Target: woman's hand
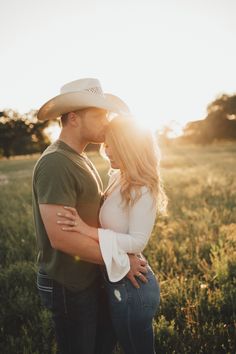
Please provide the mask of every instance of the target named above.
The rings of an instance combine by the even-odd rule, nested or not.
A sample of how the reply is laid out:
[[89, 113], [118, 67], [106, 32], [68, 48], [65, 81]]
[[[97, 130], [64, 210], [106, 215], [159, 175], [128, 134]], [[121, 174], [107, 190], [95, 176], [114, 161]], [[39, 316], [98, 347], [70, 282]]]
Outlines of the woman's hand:
[[62, 230], [65, 231], [76, 232], [90, 237], [98, 242], [98, 229], [90, 226], [85, 223], [78, 214], [76, 209], [71, 207], [65, 206], [64, 207], [66, 210], [65, 214], [63, 213], [57, 213], [57, 214], [60, 218], [57, 222], [58, 224], [63, 225]]
[[63, 225], [62, 230], [66, 231], [77, 232], [84, 234], [86, 234], [86, 231], [89, 226], [81, 219], [75, 208], [64, 206], [64, 209], [66, 209], [65, 215], [64, 213], [57, 213], [57, 214], [60, 218], [57, 222], [58, 224]]

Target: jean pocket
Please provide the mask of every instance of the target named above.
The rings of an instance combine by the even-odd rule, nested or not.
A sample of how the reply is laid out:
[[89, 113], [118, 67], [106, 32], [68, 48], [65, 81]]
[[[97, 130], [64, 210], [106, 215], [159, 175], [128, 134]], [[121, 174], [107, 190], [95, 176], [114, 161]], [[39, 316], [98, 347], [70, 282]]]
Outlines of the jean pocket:
[[156, 310], [159, 305], [160, 301], [160, 289], [159, 284], [153, 272], [148, 272], [147, 277], [148, 281], [147, 283], [143, 283], [139, 282], [140, 286], [139, 290], [138, 288], [137, 290], [141, 304], [144, 308], [148, 307], [153, 309]]
[[105, 288], [107, 293], [110, 305], [113, 309], [114, 305], [118, 311], [120, 306], [122, 306], [127, 303], [128, 299], [128, 295], [125, 282], [124, 279], [121, 280], [117, 282], [111, 282], [105, 275], [104, 280]]
[[53, 297], [53, 281], [46, 273], [41, 270], [39, 270], [37, 276], [37, 287], [40, 297], [43, 306], [50, 310], [52, 309]]

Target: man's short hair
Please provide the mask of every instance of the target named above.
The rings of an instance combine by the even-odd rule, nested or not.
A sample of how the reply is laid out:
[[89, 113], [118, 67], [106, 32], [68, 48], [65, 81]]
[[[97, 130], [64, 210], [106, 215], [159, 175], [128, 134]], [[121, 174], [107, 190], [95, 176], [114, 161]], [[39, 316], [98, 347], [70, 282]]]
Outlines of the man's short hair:
[[68, 114], [70, 113], [66, 113], [62, 115], [60, 119], [62, 127], [64, 127], [66, 125], [68, 118]]

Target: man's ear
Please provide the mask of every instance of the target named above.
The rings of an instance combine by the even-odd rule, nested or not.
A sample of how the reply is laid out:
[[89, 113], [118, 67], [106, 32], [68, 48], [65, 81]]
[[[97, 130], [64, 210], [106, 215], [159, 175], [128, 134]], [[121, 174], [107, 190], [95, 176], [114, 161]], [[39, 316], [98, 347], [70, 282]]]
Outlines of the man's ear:
[[78, 115], [74, 112], [69, 112], [68, 115], [68, 120], [69, 124], [71, 124], [73, 126], [78, 126], [79, 120], [79, 119]]

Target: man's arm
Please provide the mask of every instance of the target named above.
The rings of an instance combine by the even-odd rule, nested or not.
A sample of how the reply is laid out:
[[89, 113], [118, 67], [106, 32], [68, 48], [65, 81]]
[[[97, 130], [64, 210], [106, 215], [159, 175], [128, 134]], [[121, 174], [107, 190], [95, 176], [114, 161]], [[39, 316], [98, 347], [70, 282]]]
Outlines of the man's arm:
[[[48, 235], [52, 248], [59, 250], [72, 256], [79, 256], [83, 260], [91, 263], [100, 264], [104, 264], [102, 256], [98, 242], [90, 238], [78, 233], [67, 231], [63, 231], [60, 226], [57, 222], [58, 217], [57, 213], [64, 213], [64, 207], [59, 205], [45, 204], [39, 204], [42, 219]], [[139, 286], [134, 276], [139, 273], [147, 274], [147, 270], [146, 266], [147, 262], [133, 255], [128, 255], [130, 263], [130, 270], [127, 274], [127, 276], [133, 285], [134, 287], [138, 288]], [[142, 276], [140, 278], [143, 282], [147, 282], [146, 277]]]
[[46, 204], [39, 204], [42, 219], [51, 244], [52, 248], [59, 250], [72, 256], [79, 256], [82, 260], [93, 263], [100, 264], [104, 264], [99, 245], [97, 242], [83, 235], [79, 235], [76, 233], [62, 231], [60, 225], [57, 224], [57, 212], [63, 212], [64, 210], [63, 206], [58, 205]]

